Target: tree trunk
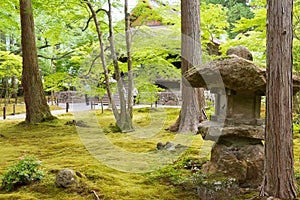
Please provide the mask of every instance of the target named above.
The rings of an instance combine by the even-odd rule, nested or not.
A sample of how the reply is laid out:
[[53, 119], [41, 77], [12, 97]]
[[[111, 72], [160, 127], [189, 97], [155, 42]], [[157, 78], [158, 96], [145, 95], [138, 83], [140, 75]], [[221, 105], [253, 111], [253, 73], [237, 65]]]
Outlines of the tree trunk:
[[32, 10], [32, 4], [31, 0], [20, 0], [20, 7], [21, 29], [21, 33], [22, 52], [23, 62], [22, 83], [24, 91], [24, 98], [26, 106], [26, 116], [25, 123], [37, 123], [46, 120], [54, 119], [54, 117], [52, 116], [44, 94], [41, 77], [38, 66], [38, 60], [36, 47], [34, 27], [34, 22]]
[[296, 193], [294, 175], [294, 166], [292, 134], [292, 14], [293, 0], [280, 0], [282, 1], [267, 0], [268, 6], [267, 17], [268, 21], [267, 28], [267, 91], [266, 120], [265, 149], [265, 167], [264, 180], [261, 192], [261, 196], [271, 196], [283, 199], [296, 199]]
[[17, 91], [16, 84], [16, 80], [15, 76], [12, 76], [11, 79], [11, 89], [12, 93], [11, 97], [13, 98], [17, 98]]
[[85, 1], [85, 2], [88, 6], [92, 14], [96, 28], [97, 35], [98, 37], [100, 48], [100, 56], [104, 72], [106, 88], [110, 104], [111, 104], [113, 113], [115, 118], [118, 123], [119, 120], [119, 115], [118, 110], [113, 100], [112, 95], [111, 89], [110, 87], [109, 74], [105, 58], [104, 45], [103, 43], [102, 32], [100, 28], [100, 25], [95, 11], [91, 3], [87, 1]]
[[5, 83], [4, 81], [5, 85], [5, 106], [7, 106], [10, 102], [10, 90], [8, 77], [5, 77]]
[[117, 56], [115, 51], [114, 36], [112, 20], [112, 7], [111, 2], [112, 1], [108, 0], [109, 8], [108, 14], [109, 22], [109, 36], [110, 48], [113, 60], [114, 68], [115, 78], [117, 82], [119, 98], [120, 98], [120, 116], [118, 121], [117, 122], [118, 127], [124, 132], [132, 131], [133, 130], [132, 119], [130, 114], [128, 111], [126, 104], [125, 94], [125, 90], [119, 67], [118, 62]]
[[204, 99], [198, 99], [199, 96], [202, 96], [200, 89], [197, 94], [197, 89], [192, 88], [189, 84], [184, 78], [184, 74], [192, 67], [201, 64], [201, 57], [202, 49], [201, 51], [200, 32], [200, 4], [199, 0], [192, 0], [188, 1], [181, 1], [181, 30], [182, 34], [181, 53], [182, 60], [181, 64], [182, 78], [182, 106], [179, 118], [176, 122], [169, 130], [175, 130], [178, 126], [178, 133], [186, 133], [191, 132], [196, 133], [198, 130], [198, 126], [201, 119], [202, 119], [201, 107], [200, 101], [204, 101]]
[[125, 23], [126, 41], [127, 56], [128, 74], [128, 110], [131, 116], [131, 119], [133, 116], [133, 92], [134, 88], [133, 77], [132, 63], [131, 48], [131, 39], [130, 20], [130, 14], [128, 11], [128, 0], [125, 0], [124, 12], [125, 14]]

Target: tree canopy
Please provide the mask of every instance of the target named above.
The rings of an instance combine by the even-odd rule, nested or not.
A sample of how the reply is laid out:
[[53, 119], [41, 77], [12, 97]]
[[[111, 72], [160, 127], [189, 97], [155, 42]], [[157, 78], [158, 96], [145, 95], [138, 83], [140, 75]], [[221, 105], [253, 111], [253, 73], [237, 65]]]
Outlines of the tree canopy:
[[[95, 25], [91, 22], [92, 16], [86, 5], [77, 0], [72, 0], [64, 2], [46, 0], [46, 1], [37, 0], [33, 2], [35, 19], [35, 26], [40, 70], [46, 87], [54, 89], [48, 81], [54, 78], [60, 86], [54, 90], [62, 89], [64, 84], [60, 81], [62, 74], [72, 78], [74, 84], [83, 79], [93, 80], [93, 84], [100, 85], [104, 82], [102, 66], [97, 45], [97, 39], [95, 29]], [[180, 78], [180, 51], [181, 47], [180, 40], [180, 6], [168, 5], [167, 1], [156, 1], [154, 5], [152, 1], [138, 1], [136, 7], [131, 11], [132, 41], [133, 70], [136, 74], [136, 85], [143, 82], [153, 84], [156, 78]], [[219, 45], [220, 42], [223, 54], [231, 45], [244, 45], [253, 52], [255, 60], [265, 64], [266, 22], [266, 0], [249, 1], [245, 0], [232, 1], [206, 0], [201, 2], [201, 34], [204, 62], [209, 58], [207, 48], [209, 44]], [[5, 0], [0, 2], [2, 9], [0, 13], [0, 49], [15, 55], [20, 55], [20, 21], [18, 15], [18, 0]], [[108, 68], [112, 79], [114, 74], [113, 64], [108, 51], [109, 44], [108, 35], [108, 19], [104, 9], [107, 9], [107, 0], [93, 1], [103, 32], [106, 59], [108, 57]], [[123, 18], [113, 23], [116, 36], [116, 50], [121, 72], [126, 75], [127, 71], [126, 62], [126, 46]], [[294, 0], [294, 37], [293, 46], [294, 70], [298, 71], [300, 66], [298, 53], [300, 49], [299, 35], [300, 17], [299, 0]], [[123, 9], [122, 1], [112, 1], [113, 9], [118, 12]], [[147, 71], [144, 73], [140, 73], [142, 69]], [[77, 88], [81, 88], [79, 83]]]

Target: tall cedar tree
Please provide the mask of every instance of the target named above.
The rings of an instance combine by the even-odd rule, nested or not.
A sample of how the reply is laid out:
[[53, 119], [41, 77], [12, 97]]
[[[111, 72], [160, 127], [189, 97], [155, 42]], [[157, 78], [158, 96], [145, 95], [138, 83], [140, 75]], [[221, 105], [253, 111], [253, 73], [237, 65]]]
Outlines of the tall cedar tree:
[[267, 1], [268, 6], [267, 17], [268, 21], [267, 28], [267, 93], [266, 122], [265, 147], [265, 168], [264, 181], [261, 192], [261, 196], [271, 196], [283, 199], [296, 199], [296, 194], [294, 176], [294, 166], [292, 134], [292, 37], [292, 20], [293, 0], [283, 0], [279, 1], [271, 0]]
[[196, 133], [198, 129], [199, 122], [203, 120], [202, 112], [204, 99], [203, 90], [201, 89], [196, 89], [192, 88], [189, 84], [184, 78], [184, 74], [191, 68], [198, 65], [202, 63], [201, 53], [202, 55], [200, 36], [200, 4], [199, 0], [191, 0], [189, 1], [181, 1], [181, 31], [182, 35], [181, 50], [181, 54], [182, 62], [181, 60], [182, 83], [182, 106], [179, 117], [173, 126], [168, 129], [171, 131], [176, 131], [180, 133], [187, 133], [189, 132]]
[[20, 0], [20, 8], [21, 30], [21, 39], [22, 49], [23, 65], [22, 80], [22, 84], [24, 91], [24, 96], [26, 107], [26, 116], [25, 123], [37, 123], [41, 122], [45, 120], [49, 120], [54, 118], [51, 114], [49, 107], [46, 100], [43, 88], [41, 76], [38, 65], [38, 61], [36, 45], [35, 36], [34, 25], [34, 21], [32, 9], [32, 0]]

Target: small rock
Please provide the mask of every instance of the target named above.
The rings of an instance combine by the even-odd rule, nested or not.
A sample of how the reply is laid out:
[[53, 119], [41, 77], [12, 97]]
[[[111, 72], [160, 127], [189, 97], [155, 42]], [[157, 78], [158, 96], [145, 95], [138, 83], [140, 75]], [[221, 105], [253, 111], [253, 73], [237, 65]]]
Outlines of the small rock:
[[75, 125], [79, 127], [89, 127], [84, 121], [80, 120], [79, 121], [75, 121]]
[[175, 147], [173, 143], [168, 141], [167, 140], [165, 147], [167, 151], [174, 151], [175, 149]]
[[165, 146], [162, 142], [158, 142], [157, 145], [157, 149], [159, 150], [163, 150]]
[[237, 180], [233, 178], [225, 178], [222, 180], [205, 180], [200, 183], [197, 187], [197, 192], [200, 199], [211, 200], [228, 200], [232, 199], [238, 195], [240, 193], [239, 189], [238, 180]]
[[76, 123], [76, 121], [74, 120], [70, 120], [72, 121], [68, 121], [64, 124], [67, 125], [75, 125]]
[[178, 143], [175, 147], [175, 149], [183, 149], [187, 148], [187, 146], [179, 144]]
[[227, 55], [231, 55], [234, 54], [245, 59], [252, 61], [253, 59], [253, 57], [250, 51], [245, 47], [241, 45], [237, 46], [235, 46], [228, 49], [226, 53]]
[[175, 101], [171, 100], [168, 101], [164, 104], [170, 106], [175, 106], [179, 104]]
[[60, 171], [59, 171], [56, 177], [56, 182], [55, 182], [58, 187], [68, 188], [75, 184], [77, 184], [77, 182], [75, 174], [72, 170], [68, 169], [64, 169]]

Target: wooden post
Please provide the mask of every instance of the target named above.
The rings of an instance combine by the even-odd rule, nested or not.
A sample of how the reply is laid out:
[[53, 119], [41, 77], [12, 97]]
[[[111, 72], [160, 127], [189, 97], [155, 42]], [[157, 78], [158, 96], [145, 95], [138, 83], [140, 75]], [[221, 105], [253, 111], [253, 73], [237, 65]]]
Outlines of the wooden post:
[[11, 115], [15, 115], [16, 113], [16, 104], [13, 104], [13, 114]]
[[3, 120], [7, 119], [6, 118], [6, 107], [4, 105], [3, 110]]
[[93, 110], [93, 106], [94, 102], [92, 101], [90, 102], [91, 106], [91, 110]]
[[69, 102], [66, 102], [66, 113], [70, 112], [69, 111]]

